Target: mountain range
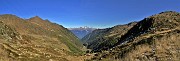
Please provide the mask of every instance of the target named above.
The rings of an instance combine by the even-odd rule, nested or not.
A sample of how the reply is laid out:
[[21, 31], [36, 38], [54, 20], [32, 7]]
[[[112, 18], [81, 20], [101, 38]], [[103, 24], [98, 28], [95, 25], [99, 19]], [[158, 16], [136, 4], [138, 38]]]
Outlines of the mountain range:
[[110, 28], [100, 29], [86, 27], [74, 28], [66, 28], [61, 25], [43, 19], [38, 16], [35, 16], [28, 19], [23, 19], [15, 15], [9, 14], [0, 15], [0, 61], [180, 61], [180, 13], [173, 11], [165, 11], [145, 18], [139, 21], [135, 22], [131, 22], [127, 24], [121, 25], [116, 25]]
[[81, 39], [85, 36], [90, 33], [97, 28], [92, 28], [85, 26], [84, 27], [74, 28], [68, 28], [71, 32], [75, 34], [79, 39]]
[[133, 26], [137, 24], [137, 22], [133, 22], [123, 25], [117, 25], [111, 28], [101, 29], [94, 30], [93, 32], [87, 35], [83, 38], [81, 40], [85, 45], [88, 44], [87, 47], [88, 49], [92, 49], [94, 51], [99, 51], [99, 50], [107, 48], [114, 45], [114, 44], [118, 42], [118, 40], [116, 39], [121, 38], [121, 36], [125, 34], [126, 32], [127, 34], [127, 31], [133, 27]]

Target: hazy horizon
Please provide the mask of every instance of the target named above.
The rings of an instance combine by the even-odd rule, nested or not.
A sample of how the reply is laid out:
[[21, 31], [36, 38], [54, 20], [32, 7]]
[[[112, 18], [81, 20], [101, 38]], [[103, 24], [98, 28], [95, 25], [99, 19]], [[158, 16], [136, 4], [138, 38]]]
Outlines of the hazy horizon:
[[151, 1], [137, 0], [139, 1], [132, 0], [128, 0], [124, 1], [120, 0], [51, 0], [47, 1], [43, 0], [20, 0], [22, 1], [16, 0], [0, 0], [1, 1], [0, 4], [1, 9], [0, 14], [11, 14], [19, 16], [17, 17], [25, 18], [27, 19], [31, 17], [38, 16], [42, 18], [43, 19], [47, 19], [51, 21], [52, 22], [62, 25], [67, 28], [76, 28], [86, 26], [96, 28], [107, 28], [112, 27], [116, 25], [126, 24], [133, 21], [139, 21], [146, 17], [165, 11], [175, 11], [180, 12], [180, 9], [177, 8], [180, 7], [179, 1], [167, 1], [161, 0], [155, 1]]

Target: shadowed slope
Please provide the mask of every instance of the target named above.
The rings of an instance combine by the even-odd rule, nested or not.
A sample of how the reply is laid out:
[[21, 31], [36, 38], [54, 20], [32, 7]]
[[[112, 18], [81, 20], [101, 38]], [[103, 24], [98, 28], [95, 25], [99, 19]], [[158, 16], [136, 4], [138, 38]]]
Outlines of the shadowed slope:
[[114, 45], [111, 49], [103, 51], [98, 53], [98, 56], [96, 56], [91, 60], [102, 60], [107, 61], [111, 60], [118, 61], [172, 61], [178, 61], [180, 60], [180, 56], [179, 52], [180, 44], [179, 37], [180, 39], [180, 13], [171, 11], [166, 11], [146, 18], [139, 22], [134, 26], [124, 35], [119, 39], [118, 43]]

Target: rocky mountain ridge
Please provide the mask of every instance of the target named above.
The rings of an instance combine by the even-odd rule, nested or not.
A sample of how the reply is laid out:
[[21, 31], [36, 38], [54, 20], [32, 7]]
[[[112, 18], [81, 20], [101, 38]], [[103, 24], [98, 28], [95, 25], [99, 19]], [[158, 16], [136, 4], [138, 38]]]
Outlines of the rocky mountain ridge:
[[180, 47], [179, 35], [180, 29], [180, 13], [172, 11], [166, 11], [155, 15], [153, 15], [142, 20], [135, 25], [131, 28], [125, 34], [120, 37], [122, 38], [117, 38], [118, 42], [112, 46], [111, 46], [107, 49], [103, 50], [99, 50], [101, 51], [96, 53], [96, 54], [92, 60], [109, 61], [109, 60], [118, 61], [179, 61], [180, 59], [179, 49]]
[[2, 60], [3, 61], [53, 61], [51, 60], [63, 61], [72, 60], [68, 58], [72, 57], [70, 58], [76, 57], [73, 55], [78, 55], [82, 53], [82, 49], [81, 51], [82, 45], [76, 36], [67, 29], [62, 26], [51, 22], [47, 20], [44, 20], [37, 16], [34, 17], [29, 19], [23, 19], [18, 17], [14, 15], [8, 14], [4, 14], [6, 15], [0, 15], [0, 30], [1, 28], [0, 34], [1, 32], [0, 38], [1, 36], [0, 42], [1, 40], [0, 49], [0, 61]]
[[126, 34], [128, 30], [138, 22], [131, 22], [131, 23], [123, 25], [117, 25], [111, 28], [101, 29], [94, 30], [93, 32], [87, 35], [83, 38], [82, 39], [83, 43], [86, 44], [88, 49], [92, 49], [94, 51], [100, 51], [102, 49], [107, 49], [111, 46], [112, 46], [118, 42], [118, 38], [122, 38], [120, 37], [125, 34], [125, 32]]

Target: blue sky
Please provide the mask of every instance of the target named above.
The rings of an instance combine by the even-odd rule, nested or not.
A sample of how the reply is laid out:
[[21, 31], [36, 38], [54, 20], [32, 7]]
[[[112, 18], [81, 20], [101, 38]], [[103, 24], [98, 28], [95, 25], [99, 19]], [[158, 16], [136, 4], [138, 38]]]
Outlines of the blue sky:
[[133, 21], [137, 21], [141, 20], [146, 17], [151, 15], [159, 13], [163, 11], [171, 10], [175, 11], [180, 12], [180, 0], [0, 0], [0, 14], [13, 14], [18, 16], [22, 18], [29, 18], [37, 15], [44, 19], [48, 19], [52, 22], [57, 23], [64, 26], [65, 27], [69, 28], [70, 27], [75, 27], [86, 26], [99, 28], [103, 28], [110, 27], [120, 24], [125, 24]]

